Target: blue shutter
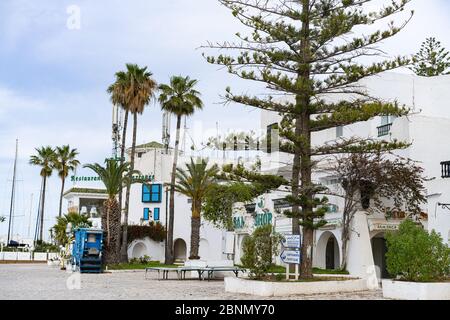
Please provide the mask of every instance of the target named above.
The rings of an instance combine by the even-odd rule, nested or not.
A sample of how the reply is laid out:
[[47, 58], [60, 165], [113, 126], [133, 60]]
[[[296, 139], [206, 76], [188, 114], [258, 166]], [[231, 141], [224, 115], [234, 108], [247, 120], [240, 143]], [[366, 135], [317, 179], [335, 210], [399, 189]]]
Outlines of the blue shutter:
[[161, 184], [153, 184], [151, 187], [151, 202], [156, 203], [154, 202], [158, 203], [161, 202], [161, 192], [162, 188]]
[[151, 202], [151, 198], [150, 187], [147, 185], [143, 184], [142, 187], [142, 202], [146, 203]]
[[160, 208], [154, 208], [153, 220], [155, 221], [159, 221], [160, 219]]

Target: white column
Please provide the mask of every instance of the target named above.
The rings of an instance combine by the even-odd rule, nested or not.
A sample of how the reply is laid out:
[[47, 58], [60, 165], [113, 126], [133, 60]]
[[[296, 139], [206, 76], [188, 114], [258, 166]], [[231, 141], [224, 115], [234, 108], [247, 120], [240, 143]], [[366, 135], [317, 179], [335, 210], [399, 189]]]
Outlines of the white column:
[[351, 275], [363, 278], [367, 278], [371, 275], [371, 271], [374, 265], [374, 261], [373, 257], [369, 231], [367, 217], [366, 213], [362, 211], [359, 211], [355, 213], [352, 224], [352, 229], [350, 232], [350, 240], [348, 244], [348, 256], [347, 269]]

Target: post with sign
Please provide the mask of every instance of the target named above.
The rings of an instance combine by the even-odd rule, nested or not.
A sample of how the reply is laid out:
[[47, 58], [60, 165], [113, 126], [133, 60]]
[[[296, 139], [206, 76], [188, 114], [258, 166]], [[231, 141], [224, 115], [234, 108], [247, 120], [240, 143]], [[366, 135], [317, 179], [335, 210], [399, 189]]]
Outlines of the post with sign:
[[295, 265], [295, 280], [298, 280], [299, 276], [299, 267], [301, 259], [300, 251], [301, 245], [301, 240], [300, 235], [285, 235], [284, 239], [282, 239], [281, 243], [283, 247], [280, 257], [283, 262], [287, 264], [286, 267], [286, 279], [289, 280], [290, 276], [290, 265], [293, 264]]

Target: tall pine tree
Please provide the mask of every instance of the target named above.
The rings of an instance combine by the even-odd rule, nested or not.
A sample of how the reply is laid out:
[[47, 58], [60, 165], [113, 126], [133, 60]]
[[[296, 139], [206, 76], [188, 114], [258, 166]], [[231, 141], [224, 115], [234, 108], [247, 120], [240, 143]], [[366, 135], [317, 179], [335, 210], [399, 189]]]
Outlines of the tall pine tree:
[[[387, 1], [379, 10], [371, 11], [376, 1], [366, 0], [217, 0], [224, 6], [244, 25], [252, 30], [249, 35], [237, 34], [238, 42], [210, 43], [205, 47], [228, 52], [217, 56], [205, 56], [209, 63], [225, 66], [228, 72], [241, 78], [262, 83], [268, 88], [270, 94], [262, 96], [234, 93], [229, 87], [225, 96], [228, 101], [279, 113], [283, 118], [279, 125], [280, 139], [280, 150], [292, 154], [292, 175], [290, 183], [290, 195], [286, 198], [292, 206], [291, 213], [293, 234], [299, 234], [302, 226], [302, 248], [301, 277], [312, 278], [312, 254], [314, 230], [325, 224], [324, 217], [326, 199], [318, 197], [324, 188], [312, 182], [312, 170], [317, 158], [336, 153], [367, 152], [405, 147], [403, 143], [376, 141], [354, 138], [346, 140], [342, 139], [320, 146], [312, 146], [311, 134], [330, 128], [347, 125], [384, 115], [404, 116], [410, 111], [394, 102], [386, 102], [369, 95], [358, 82], [367, 77], [408, 65], [410, 61], [405, 57], [397, 57], [387, 60], [381, 58], [382, 51], [376, 47], [381, 42], [396, 35], [404, 28], [413, 16], [413, 11], [398, 25], [387, 21], [384, 30], [373, 31], [373, 24], [383, 23], [390, 17], [404, 11], [410, 0]], [[274, 95], [284, 95], [287, 99], [275, 99]], [[364, 64], [368, 59], [375, 62]]]
[[442, 75], [446, 74], [450, 74], [450, 52], [445, 49], [441, 44], [441, 43], [434, 38], [430, 37], [425, 40], [422, 44], [420, 50], [414, 57], [414, 64], [412, 69], [417, 75], [422, 76], [429, 77]]

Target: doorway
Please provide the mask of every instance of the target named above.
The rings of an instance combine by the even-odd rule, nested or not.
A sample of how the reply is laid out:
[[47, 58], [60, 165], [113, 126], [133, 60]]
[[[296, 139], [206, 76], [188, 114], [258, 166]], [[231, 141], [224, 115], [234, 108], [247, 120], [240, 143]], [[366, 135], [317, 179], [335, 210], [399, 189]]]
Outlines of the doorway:
[[390, 278], [389, 274], [387, 270], [386, 259], [386, 255], [387, 249], [386, 240], [384, 237], [384, 232], [374, 236], [371, 241], [372, 251], [373, 255], [374, 263], [377, 268], [377, 277], [380, 279], [386, 279]]
[[176, 239], [174, 243], [174, 256], [175, 260], [184, 261], [186, 261], [187, 257], [187, 249], [186, 242], [182, 239], [178, 238], [180, 239]]
[[325, 265], [326, 269], [330, 270], [334, 270], [339, 268], [339, 266], [335, 264], [337, 262], [335, 258], [336, 256], [336, 252], [335, 250], [337, 246], [336, 240], [335, 240], [334, 236], [330, 236], [327, 242], [326, 251], [325, 261]]

